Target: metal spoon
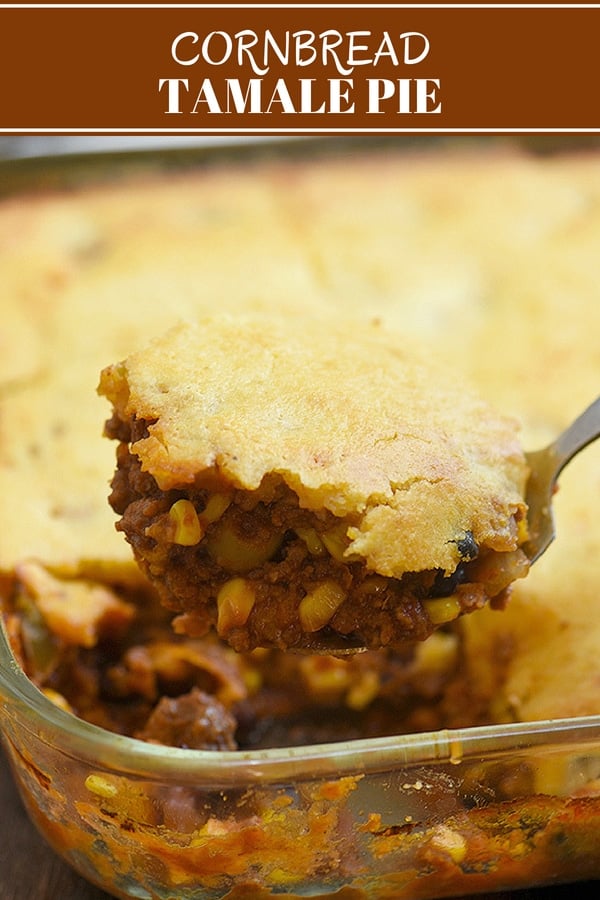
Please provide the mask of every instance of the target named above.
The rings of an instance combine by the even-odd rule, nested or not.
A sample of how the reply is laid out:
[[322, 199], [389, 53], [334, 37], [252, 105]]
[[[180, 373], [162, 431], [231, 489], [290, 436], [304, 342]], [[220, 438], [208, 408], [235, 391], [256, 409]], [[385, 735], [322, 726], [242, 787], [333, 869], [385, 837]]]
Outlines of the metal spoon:
[[522, 548], [532, 564], [542, 555], [555, 538], [555, 525], [552, 504], [552, 500], [558, 478], [564, 467], [584, 448], [600, 436], [600, 396], [552, 443], [544, 449], [528, 453], [526, 457], [531, 471], [527, 487], [526, 500], [528, 507], [528, 522], [530, 537]]
[[[530, 470], [526, 496], [528, 515], [529, 539], [521, 548], [533, 564], [545, 551], [556, 537], [552, 500], [558, 478], [564, 467], [583, 449], [600, 436], [600, 396], [553, 442], [543, 449], [525, 454]], [[307, 652], [340, 656], [350, 656], [365, 649], [355, 638], [332, 634], [311, 642]]]

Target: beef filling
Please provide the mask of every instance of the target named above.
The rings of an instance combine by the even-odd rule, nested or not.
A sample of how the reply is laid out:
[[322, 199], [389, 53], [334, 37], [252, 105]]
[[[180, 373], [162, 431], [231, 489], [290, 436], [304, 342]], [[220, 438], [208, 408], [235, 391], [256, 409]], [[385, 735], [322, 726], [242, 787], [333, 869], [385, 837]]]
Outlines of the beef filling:
[[188, 693], [175, 698], [162, 697], [152, 712], [143, 728], [134, 736], [144, 741], [189, 749], [200, 749], [218, 751], [233, 750], [237, 748], [234, 735], [237, 724], [235, 718], [215, 697], [194, 688]]
[[257, 491], [196, 489], [160, 491], [152, 475], [142, 472], [137, 458], [130, 453], [128, 443], [145, 432], [145, 422], [133, 422], [130, 434], [118, 420], [106, 430], [121, 440], [110, 502], [121, 518], [117, 527], [124, 532], [141, 567], [155, 585], [164, 605], [180, 614], [174, 625], [181, 631], [198, 637], [213, 629], [238, 652], [260, 647], [319, 649], [328, 636], [343, 635], [345, 639], [374, 649], [425, 640], [436, 628], [491, 601], [501, 605], [505, 586], [515, 578], [514, 570], [490, 585], [477, 574], [486, 571], [485, 556], [468, 533], [456, 539], [463, 561], [451, 576], [439, 571], [408, 573], [399, 579], [387, 578], [368, 570], [362, 560], [348, 557], [346, 531], [353, 522], [338, 519], [329, 512], [302, 509], [294, 492], [277, 477], [266, 479]]

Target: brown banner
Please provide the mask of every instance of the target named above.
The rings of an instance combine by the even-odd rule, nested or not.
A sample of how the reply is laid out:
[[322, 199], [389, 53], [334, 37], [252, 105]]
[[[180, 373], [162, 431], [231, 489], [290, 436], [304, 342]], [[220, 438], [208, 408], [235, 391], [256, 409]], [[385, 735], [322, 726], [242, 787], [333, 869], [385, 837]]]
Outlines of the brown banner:
[[335, 5], [228, 4], [158, 5], [136, 4], [0, 5], [0, 133], [257, 134], [416, 132], [600, 131], [600, 105], [597, 101], [597, 48], [600, 35], [600, 5], [579, 4], [549, 5]]

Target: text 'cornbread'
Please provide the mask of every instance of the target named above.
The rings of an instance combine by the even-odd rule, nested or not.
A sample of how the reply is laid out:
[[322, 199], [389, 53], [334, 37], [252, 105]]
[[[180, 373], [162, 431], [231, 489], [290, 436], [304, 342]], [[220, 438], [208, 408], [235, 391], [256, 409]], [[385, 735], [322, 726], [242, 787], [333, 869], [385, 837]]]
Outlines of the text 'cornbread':
[[319, 319], [256, 315], [211, 317], [194, 324], [182, 323], [129, 358], [102, 371], [100, 390], [115, 408], [106, 432], [120, 441], [111, 502], [142, 569], [157, 586], [165, 605], [181, 613], [177, 627], [198, 636], [213, 627], [238, 650], [261, 646], [314, 648], [322, 635], [334, 633], [373, 648], [426, 638], [435, 628], [487, 603], [503, 604], [507, 586], [527, 572], [527, 561], [519, 546], [526, 538], [524, 493], [527, 471], [515, 421], [497, 414], [456, 377], [425, 362], [407, 343], [387, 337], [382, 326], [341, 326]]

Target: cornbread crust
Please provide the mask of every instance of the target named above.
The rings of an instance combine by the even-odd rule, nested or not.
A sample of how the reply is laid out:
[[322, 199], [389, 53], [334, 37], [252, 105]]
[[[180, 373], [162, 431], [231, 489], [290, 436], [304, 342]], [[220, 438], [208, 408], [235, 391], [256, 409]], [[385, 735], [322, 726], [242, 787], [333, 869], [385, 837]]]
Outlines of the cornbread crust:
[[[515, 421], [496, 413], [450, 373], [426, 362], [409, 342], [390, 338], [376, 323], [358, 333], [352, 326], [278, 316], [222, 316], [180, 324], [148, 347], [102, 373], [99, 391], [112, 402], [118, 422], [143, 427], [143, 436], [131, 437], [130, 452], [163, 493], [190, 490], [262, 492], [281, 482], [297, 499], [299, 508], [343, 522], [343, 562], [394, 580], [413, 572], [449, 576], [468, 559], [479, 557], [474, 566], [484, 570], [486, 554], [518, 554], [512, 578], [486, 592], [491, 599], [527, 570], [517, 549], [526, 532], [518, 526], [527, 513], [523, 497], [527, 471]], [[141, 540], [149, 535], [162, 542], [148, 511], [141, 527], [124, 517], [123, 526], [146, 572], [172, 604], [174, 592], [169, 571], [181, 562], [158, 564], [155, 553], [140, 552]], [[420, 599], [436, 597], [431, 580], [416, 588]], [[185, 593], [184, 609], [193, 608], [189, 586], [179, 591], [179, 602]], [[294, 529], [294, 519], [278, 512], [284, 530]], [[477, 573], [472, 580], [485, 583], [488, 578]], [[200, 536], [191, 542], [203, 548]], [[319, 523], [307, 520], [304, 529]]]
[[[102, 582], [140, 578], [128, 544], [114, 529], [114, 516], [106, 501], [106, 479], [115, 458], [110, 442], [98, 438], [106, 404], [93, 394], [100, 368], [163, 331], [174, 317], [199, 315], [213, 309], [333, 310], [373, 317], [428, 344], [432, 357], [448, 362], [498, 407], [520, 418], [526, 449], [537, 449], [554, 438], [597, 395], [600, 367], [597, 249], [600, 239], [600, 171], [597, 142], [580, 137], [568, 152], [532, 154], [508, 141], [464, 141], [333, 154], [329, 156], [235, 163], [220, 162], [165, 172], [153, 163], [152, 171], [121, 171], [122, 160], [110, 162], [115, 179], [96, 178], [92, 162], [83, 181], [65, 189], [44, 175], [37, 188], [0, 201], [0, 271], [2, 278], [0, 437], [0, 518], [4, 525], [0, 547], [0, 572], [4, 576], [23, 560], [34, 556], [55, 572], [99, 577]], [[506, 610], [463, 617], [458, 624], [467, 635], [465, 666], [470, 688], [477, 689], [498, 676], [494, 646], [512, 647], [507, 678], [498, 688], [491, 721], [599, 713], [598, 648], [596, 569], [600, 551], [600, 531], [593, 498], [600, 489], [600, 445], [589, 447], [562, 475], [556, 500], [558, 540], [514, 590]]]

